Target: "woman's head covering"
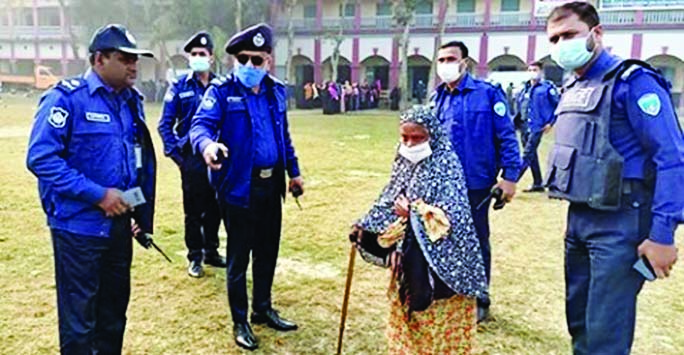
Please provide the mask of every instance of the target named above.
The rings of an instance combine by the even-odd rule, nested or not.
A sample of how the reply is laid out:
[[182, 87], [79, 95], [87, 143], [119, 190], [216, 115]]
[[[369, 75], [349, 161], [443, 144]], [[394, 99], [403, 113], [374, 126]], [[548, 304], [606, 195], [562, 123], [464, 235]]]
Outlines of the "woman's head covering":
[[[449, 233], [445, 237], [433, 242], [422, 232], [415, 236], [431, 269], [456, 293], [472, 296], [481, 296], [486, 290], [484, 267], [478, 241], [473, 225], [463, 171], [460, 162], [443, 130], [440, 122], [428, 106], [415, 106], [400, 115], [400, 124], [408, 122], [418, 124], [426, 128], [430, 136], [432, 155], [415, 164], [397, 153], [392, 169], [390, 180], [371, 209], [357, 224], [364, 230], [372, 233], [381, 234], [398, 218], [393, 209], [394, 202], [400, 195], [404, 195], [412, 202], [422, 200], [427, 204], [443, 210], [450, 223]], [[383, 262], [360, 249], [362, 255], [367, 261], [378, 264]]]
[[400, 125], [406, 123], [412, 123], [420, 125], [427, 129], [430, 139], [430, 145], [433, 152], [440, 150], [442, 151], [451, 149], [451, 145], [449, 139], [445, 134], [438, 119], [433, 114], [431, 109], [427, 106], [422, 106], [416, 105], [400, 114]]

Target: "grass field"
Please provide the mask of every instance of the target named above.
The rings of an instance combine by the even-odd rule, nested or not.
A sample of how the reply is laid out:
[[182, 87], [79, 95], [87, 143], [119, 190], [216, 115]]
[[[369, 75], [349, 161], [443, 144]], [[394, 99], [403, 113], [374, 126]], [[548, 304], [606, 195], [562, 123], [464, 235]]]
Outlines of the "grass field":
[[[301, 324], [298, 332], [282, 334], [260, 326], [254, 327], [262, 345], [254, 354], [331, 354], [335, 351], [349, 246], [346, 237], [350, 223], [366, 211], [387, 180], [397, 134], [395, 114], [376, 112], [326, 118], [316, 112], [295, 112], [290, 115], [291, 130], [308, 190], [301, 200], [304, 210], [300, 212], [290, 200], [284, 205], [284, 226], [274, 292], [275, 307], [285, 316]], [[124, 347], [125, 354], [242, 354], [234, 344], [228, 313], [224, 271], [210, 268], [203, 279], [190, 279], [186, 274], [180, 180], [176, 167], [161, 155], [161, 145], [155, 131], [160, 107], [149, 104], [146, 112], [155, 136], [159, 160], [156, 242], [175, 260], [171, 265], [154, 252], [135, 246], [132, 274], [132, 294]], [[502, 211], [492, 212], [493, 272], [493, 321], [479, 328], [477, 339], [480, 354], [570, 354], [569, 339], [565, 329], [563, 291], [563, 240], [565, 204], [547, 199], [542, 195], [521, 194]], [[0, 354], [57, 354], [58, 342], [52, 250], [49, 234], [37, 195], [36, 180], [25, 168], [26, 143], [36, 99], [2, 97], [0, 101], [0, 263]], [[684, 268], [679, 263], [670, 279], [647, 285], [641, 295], [634, 355], [684, 355]], [[358, 261], [353, 285], [344, 354], [383, 354], [385, 348], [384, 331], [387, 308], [385, 294], [388, 278], [386, 271]], [[677, 240], [682, 249], [684, 239], [680, 232]], [[518, 187], [529, 185], [528, 176]], [[547, 137], [543, 151], [551, 144]]]

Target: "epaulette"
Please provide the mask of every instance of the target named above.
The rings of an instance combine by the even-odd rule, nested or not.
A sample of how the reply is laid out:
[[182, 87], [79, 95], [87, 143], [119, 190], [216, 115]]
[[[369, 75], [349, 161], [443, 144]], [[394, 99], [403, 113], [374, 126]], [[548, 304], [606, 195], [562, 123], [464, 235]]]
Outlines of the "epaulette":
[[647, 63], [643, 61], [634, 59], [625, 60], [617, 65], [606, 74], [603, 79], [605, 81], [610, 80], [615, 77], [617, 77], [623, 81], [627, 80], [631, 75], [635, 73], [640, 69], [646, 69], [654, 72], [658, 71], [652, 67]]
[[61, 80], [55, 84], [55, 88], [67, 95], [69, 95], [76, 91], [81, 89], [87, 87], [86, 82], [82, 77], [74, 77], [70, 78], [66, 78]]
[[286, 86], [282, 81], [274, 76], [269, 74], [268, 77], [272, 80], [275, 85], [284, 86], [282, 87]]
[[221, 86], [227, 82], [228, 80], [228, 75], [224, 76], [217, 76], [213, 79], [211, 80], [210, 84], [216, 86]]

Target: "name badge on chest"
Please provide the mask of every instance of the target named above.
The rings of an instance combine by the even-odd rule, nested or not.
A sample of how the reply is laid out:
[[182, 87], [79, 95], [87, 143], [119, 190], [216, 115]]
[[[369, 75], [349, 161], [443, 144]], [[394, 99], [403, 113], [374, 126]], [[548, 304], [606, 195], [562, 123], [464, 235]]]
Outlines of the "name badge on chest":
[[86, 112], [86, 120], [91, 122], [95, 122], [106, 123], [111, 122], [111, 119], [109, 115], [104, 113], [88, 112]]
[[186, 91], [179, 94], [179, 98], [182, 99], [190, 97], [192, 97], [196, 94], [195, 93], [194, 91]]
[[579, 89], [569, 90], [562, 98], [562, 107], [584, 108], [588, 106], [592, 97], [592, 95], [597, 88], [577, 88]]

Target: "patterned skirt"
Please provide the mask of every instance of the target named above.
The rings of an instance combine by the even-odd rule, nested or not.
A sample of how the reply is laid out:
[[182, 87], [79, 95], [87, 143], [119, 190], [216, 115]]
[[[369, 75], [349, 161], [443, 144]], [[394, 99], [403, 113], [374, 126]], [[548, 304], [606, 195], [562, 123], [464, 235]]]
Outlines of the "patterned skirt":
[[446, 299], [435, 300], [426, 311], [418, 312], [412, 312], [409, 319], [408, 309], [406, 305], [402, 305], [399, 296], [397, 283], [393, 280], [390, 284], [388, 294], [391, 303], [389, 320], [386, 332], [388, 340], [388, 354], [393, 355], [471, 355], [474, 350], [474, 339], [476, 332], [476, 299], [459, 295]]

